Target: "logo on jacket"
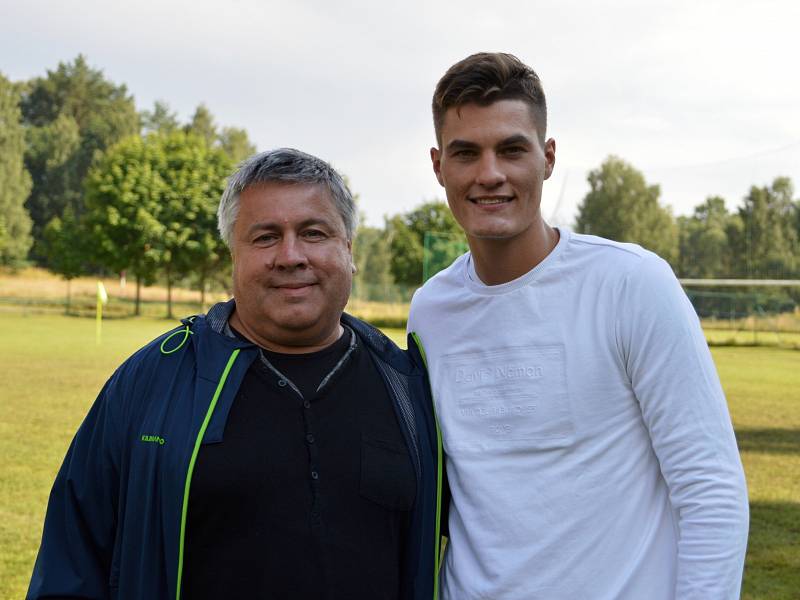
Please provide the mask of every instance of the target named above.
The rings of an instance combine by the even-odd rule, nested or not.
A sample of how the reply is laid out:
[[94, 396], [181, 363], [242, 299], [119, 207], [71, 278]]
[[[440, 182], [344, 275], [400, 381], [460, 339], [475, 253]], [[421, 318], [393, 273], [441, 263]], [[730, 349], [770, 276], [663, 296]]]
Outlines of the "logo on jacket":
[[159, 436], [155, 435], [141, 435], [140, 439], [142, 442], [153, 443], [157, 443], [160, 445], [165, 445], [165, 439]]

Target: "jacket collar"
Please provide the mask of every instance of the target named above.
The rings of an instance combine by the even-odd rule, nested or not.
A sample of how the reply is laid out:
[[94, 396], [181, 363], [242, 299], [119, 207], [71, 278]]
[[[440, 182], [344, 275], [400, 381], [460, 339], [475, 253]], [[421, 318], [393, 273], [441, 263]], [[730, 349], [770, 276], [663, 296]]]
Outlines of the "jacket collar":
[[[363, 321], [344, 312], [341, 317], [341, 324], [350, 327], [372, 352], [401, 372], [409, 375], [414, 369], [413, 364], [406, 353], [402, 350], [384, 334], [377, 329]], [[217, 334], [227, 337], [226, 332], [227, 325], [235, 306], [235, 299], [230, 300], [216, 304], [209, 309], [204, 319], [208, 327]], [[255, 346], [253, 344], [234, 338], [242, 347]]]
[[205, 318], [210, 328], [217, 333], [224, 335], [226, 326], [235, 307], [235, 300], [231, 299], [227, 301], [218, 303], [211, 307], [207, 313]]

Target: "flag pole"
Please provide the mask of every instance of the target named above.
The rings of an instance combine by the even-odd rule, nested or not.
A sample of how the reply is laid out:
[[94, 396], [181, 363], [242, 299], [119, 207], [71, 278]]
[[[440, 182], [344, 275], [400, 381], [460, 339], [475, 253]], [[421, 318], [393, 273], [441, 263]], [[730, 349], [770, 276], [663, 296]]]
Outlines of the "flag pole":
[[97, 285], [96, 321], [96, 345], [100, 345], [102, 337], [102, 306], [107, 302], [108, 298], [105, 288], [102, 282], [98, 280]]

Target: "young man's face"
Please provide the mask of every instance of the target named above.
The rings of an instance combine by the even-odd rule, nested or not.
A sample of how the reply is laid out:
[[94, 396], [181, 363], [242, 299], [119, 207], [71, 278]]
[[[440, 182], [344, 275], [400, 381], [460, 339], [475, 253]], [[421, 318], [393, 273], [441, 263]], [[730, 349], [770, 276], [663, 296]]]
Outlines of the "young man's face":
[[543, 181], [551, 175], [555, 160], [555, 142], [551, 138], [542, 146], [536, 126], [528, 106], [522, 100], [501, 100], [487, 106], [469, 104], [447, 110], [442, 124], [440, 148], [431, 148], [433, 168], [439, 182], [445, 189], [448, 203], [455, 218], [471, 240], [484, 239], [513, 239], [536, 230], [530, 226], [541, 222], [540, 204]]

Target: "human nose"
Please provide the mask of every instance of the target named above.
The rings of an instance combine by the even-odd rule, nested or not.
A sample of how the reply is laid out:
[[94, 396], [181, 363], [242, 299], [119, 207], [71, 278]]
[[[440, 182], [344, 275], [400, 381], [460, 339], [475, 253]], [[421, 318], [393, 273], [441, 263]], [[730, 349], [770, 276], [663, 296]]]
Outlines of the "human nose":
[[497, 187], [506, 181], [506, 177], [494, 152], [486, 152], [480, 158], [478, 164], [478, 169], [475, 180], [478, 185], [487, 188], [493, 188]]
[[300, 240], [294, 236], [285, 236], [276, 247], [276, 252], [274, 256], [273, 267], [280, 269], [287, 269], [304, 268], [308, 263], [308, 259], [304, 251], [303, 246]]

